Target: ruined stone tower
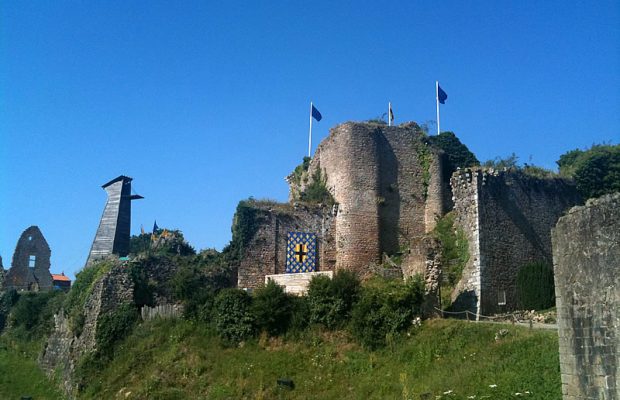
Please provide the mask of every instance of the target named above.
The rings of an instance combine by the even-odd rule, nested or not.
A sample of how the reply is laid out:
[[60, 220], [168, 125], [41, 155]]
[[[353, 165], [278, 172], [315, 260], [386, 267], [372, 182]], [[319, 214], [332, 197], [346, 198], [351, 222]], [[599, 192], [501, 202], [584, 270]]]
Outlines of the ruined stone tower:
[[103, 185], [102, 188], [106, 190], [108, 197], [95, 238], [92, 245], [86, 265], [90, 265], [94, 261], [113, 254], [123, 257], [129, 253], [130, 225], [131, 219], [131, 201], [144, 198], [139, 195], [131, 194], [131, 184], [132, 178], [122, 175], [114, 179]]
[[31, 226], [24, 231], [18, 240], [12, 260], [11, 267], [6, 275], [5, 282], [5, 288], [9, 289], [33, 291], [48, 290], [52, 290], [52, 278], [49, 271], [51, 251], [47, 242], [37, 226]]
[[430, 145], [424, 140], [425, 136], [417, 124], [413, 123], [390, 127], [383, 125], [364, 123], [345, 123], [332, 129], [329, 136], [318, 147], [308, 169], [308, 181], [301, 183], [299, 190], [304, 190], [318, 170], [326, 180], [326, 185], [338, 205], [335, 221], [336, 269], [350, 269], [363, 274], [370, 263], [380, 262], [382, 254], [390, 255], [405, 251], [409, 254], [404, 266], [404, 273], [408, 275], [423, 271], [426, 258], [425, 252], [420, 250], [424, 236], [434, 228], [436, 219], [449, 209], [451, 196], [448, 182], [443, 180], [444, 156], [441, 150]]
[[[255, 230], [246, 244], [238, 274], [238, 287], [252, 288], [264, 283], [264, 275], [285, 273], [287, 232], [300, 231], [311, 232], [317, 236], [317, 271], [344, 269], [353, 270], [361, 276], [372, 273], [372, 266], [381, 262], [383, 254], [392, 255], [400, 253], [403, 257], [402, 269], [405, 276], [425, 272], [428, 258], [426, 235], [435, 225], [436, 218], [442, 215], [450, 208], [451, 196], [448, 179], [444, 175], [445, 156], [441, 150], [428, 143], [426, 136], [416, 123], [410, 123], [392, 127], [371, 123], [346, 122], [331, 129], [328, 137], [320, 143], [306, 171], [300, 176], [289, 175], [291, 205], [253, 204]], [[318, 175], [335, 201], [335, 206], [324, 204], [305, 204], [298, 196], [311, 186]]]

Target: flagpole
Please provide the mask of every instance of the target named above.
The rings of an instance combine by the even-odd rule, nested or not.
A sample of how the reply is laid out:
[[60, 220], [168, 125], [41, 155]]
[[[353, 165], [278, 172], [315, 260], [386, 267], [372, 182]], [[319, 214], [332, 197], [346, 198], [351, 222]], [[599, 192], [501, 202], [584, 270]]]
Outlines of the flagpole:
[[312, 110], [313, 104], [311, 101], [310, 106], [310, 116], [309, 135], [308, 153], [308, 157], [311, 157], [311, 153], [312, 137], [312, 118], [313, 120], [312, 114]]
[[388, 126], [391, 126], [391, 102], [389, 102], [388, 105]]
[[439, 98], [438, 91], [439, 87], [438, 85], [438, 81], [436, 81], [436, 99], [437, 119], [437, 135], [441, 134], [440, 133], [440, 117]]

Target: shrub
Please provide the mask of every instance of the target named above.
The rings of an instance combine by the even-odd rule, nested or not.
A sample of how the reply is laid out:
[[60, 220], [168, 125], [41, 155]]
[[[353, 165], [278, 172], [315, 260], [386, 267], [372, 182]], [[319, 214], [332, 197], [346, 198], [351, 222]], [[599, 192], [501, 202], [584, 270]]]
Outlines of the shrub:
[[251, 311], [251, 297], [243, 290], [230, 288], [222, 290], [215, 299], [214, 312], [214, 316], [216, 331], [222, 339], [230, 344], [238, 343], [251, 337], [255, 332], [255, 321]]
[[315, 172], [312, 176], [312, 180], [310, 184], [306, 186], [304, 190], [300, 195], [300, 200], [307, 202], [314, 203], [321, 203], [329, 205], [335, 204], [335, 200], [329, 191], [327, 187], [327, 179], [322, 174], [321, 170], [318, 167]]
[[322, 324], [329, 329], [334, 329], [345, 324], [349, 320], [352, 307], [358, 297], [360, 285], [359, 280], [354, 273], [346, 270], [340, 270], [335, 273], [332, 279], [324, 275], [320, 275], [313, 277], [309, 284], [308, 291], [308, 300], [310, 311], [310, 322]]
[[285, 332], [288, 328], [291, 319], [292, 311], [292, 307], [291, 296], [286, 294], [281, 286], [270, 279], [266, 285], [258, 289], [253, 293], [252, 310], [256, 323], [258, 329], [266, 332], [271, 335], [277, 335]]
[[134, 303], [138, 306], [154, 306], [154, 294], [156, 287], [155, 283], [150, 280], [143, 264], [136, 262], [130, 262], [128, 269], [128, 273], [133, 283], [133, 297]]
[[18, 301], [19, 297], [15, 289], [11, 289], [2, 293], [2, 296], [0, 296], [0, 332], [3, 330], [12, 307]]
[[125, 337], [131, 332], [139, 317], [137, 308], [132, 304], [128, 303], [124, 303], [115, 310], [100, 317], [97, 323], [96, 339], [98, 355], [104, 359], [108, 359], [112, 357], [114, 348], [116, 343]]
[[519, 304], [521, 308], [531, 310], [541, 310], [549, 308], [555, 305], [554, 275], [551, 267], [544, 262], [535, 262], [523, 266], [519, 271], [517, 277], [517, 285]]
[[308, 327], [310, 320], [310, 308], [309, 301], [307, 296], [292, 296], [288, 299], [291, 303], [291, 317], [289, 327], [289, 332], [298, 333], [304, 330]]
[[442, 263], [449, 287], [454, 287], [461, 278], [462, 272], [469, 258], [468, 242], [464, 231], [459, 227], [454, 227], [454, 212], [449, 212], [438, 220], [433, 232], [434, 236], [441, 242], [441, 253]]
[[181, 264], [177, 271], [172, 279], [172, 291], [175, 299], [183, 302], [185, 307], [184, 313], [186, 318], [206, 321], [210, 321], [212, 317], [212, 311], [215, 297], [221, 289], [231, 286], [230, 269], [224, 263], [224, 255], [214, 250], [205, 250], [193, 258], [184, 260], [177, 260]]
[[398, 280], [387, 280], [380, 278], [376, 278], [365, 284], [361, 292], [361, 296], [353, 310], [350, 328], [353, 335], [362, 345], [372, 349], [384, 346], [388, 338], [404, 330], [410, 326], [415, 316], [420, 315], [420, 307], [423, 301], [424, 285], [421, 279], [417, 278], [405, 282]]
[[28, 338], [37, 338], [48, 334], [53, 327], [53, 315], [60, 310], [64, 296], [64, 292], [56, 291], [48, 291], [50, 292], [30, 293], [26, 293], [19, 295], [11, 310], [10, 315], [13, 329], [22, 331]]

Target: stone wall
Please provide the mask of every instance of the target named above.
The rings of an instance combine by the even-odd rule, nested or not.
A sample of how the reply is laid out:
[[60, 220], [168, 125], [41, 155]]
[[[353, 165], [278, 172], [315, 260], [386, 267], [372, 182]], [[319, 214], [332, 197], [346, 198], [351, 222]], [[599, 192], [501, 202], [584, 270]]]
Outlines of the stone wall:
[[[542, 179], [533, 177], [518, 171], [498, 171], [479, 169], [468, 169], [454, 173], [452, 180], [456, 216], [455, 222], [462, 227], [469, 241], [470, 259], [465, 268], [462, 278], [453, 294], [456, 308], [465, 309], [484, 314], [489, 314], [518, 309], [519, 301], [517, 294], [516, 280], [519, 269], [530, 262], [543, 261], [551, 265], [551, 229], [566, 210], [581, 201], [573, 185], [562, 179]], [[498, 303], [505, 297], [505, 305]]]
[[[52, 278], [49, 271], [50, 265], [51, 250], [48, 244], [40, 230], [37, 226], [31, 226], [24, 231], [18, 240], [12, 260], [11, 267], [7, 273], [5, 283], [6, 287], [18, 290], [36, 291], [41, 290], [52, 290]], [[31, 257], [34, 261], [34, 266], [31, 268]]]
[[287, 233], [299, 231], [317, 233], [317, 258], [316, 265], [317, 271], [334, 271], [336, 260], [334, 234], [334, 217], [336, 210], [331, 207], [279, 204], [261, 204], [257, 202], [253, 203], [253, 224], [256, 229], [249, 241], [244, 244], [244, 249], [238, 270], [238, 288], [256, 288], [263, 284], [266, 275], [286, 273], [286, 265]]
[[[450, 198], [448, 184], [442, 179], [445, 160], [440, 150], [426, 144], [425, 135], [415, 123], [404, 124], [397, 127], [390, 127], [376, 124], [347, 122], [332, 129], [329, 136], [318, 147], [310, 165], [307, 176], [312, 177], [316, 170], [321, 170], [326, 179], [328, 188], [339, 206], [336, 221], [335, 237], [337, 249], [336, 268], [352, 269], [362, 275], [368, 273], [370, 264], [380, 263], [383, 252], [390, 255], [418, 246], [424, 235], [433, 228], [437, 216], [442, 215], [449, 206], [445, 200]], [[414, 267], [423, 270], [426, 259], [421, 258], [414, 261], [421, 265]], [[300, 191], [292, 184], [291, 193]], [[302, 180], [301, 189], [311, 182], [311, 178], [306, 184]]]
[[[62, 311], [54, 317], [55, 321], [55, 327], [47, 342], [39, 359], [40, 366], [51, 376], [58, 374], [66, 394], [71, 398], [75, 397], [76, 391], [75, 370], [81, 358], [97, 349], [96, 337], [98, 324], [102, 316], [115, 310], [123, 304], [134, 303], [134, 283], [129, 273], [129, 262], [121, 262], [112, 256], [108, 261], [114, 263], [113, 267], [99, 279], [95, 282], [87, 298], [82, 311], [84, 316], [84, 324], [79, 335], [71, 329], [71, 324], [67, 315]], [[173, 302], [168, 284], [179, 267], [170, 260], [159, 261], [153, 257], [145, 260], [140, 260], [140, 266], [144, 271], [145, 278], [154, 285], [153, 307], [159, 310], [151, 313], [144, 311], [149, 315], [165, 310], [157, 306], [167, 305]]]
[[553, 255], [559, 331], [560, 363], [563, 399], [620, 399], [620, 272], [620, 193], [589, 201], [585, 206], [572, 208], [568, 214], [559, 220], [553, 232]]

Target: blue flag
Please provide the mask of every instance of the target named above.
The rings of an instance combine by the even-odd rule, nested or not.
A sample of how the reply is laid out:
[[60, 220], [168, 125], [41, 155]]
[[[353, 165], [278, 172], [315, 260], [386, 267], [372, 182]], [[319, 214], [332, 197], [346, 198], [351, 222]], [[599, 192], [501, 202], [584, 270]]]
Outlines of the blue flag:
[[322, 116], [320, 112], [312, 105], [312, 111], [311, 109], [312, 115], [312, 116], [316, 121], [320, 121], [322, 118]]
[[445, 91], [438, 85], [438, 99], [439, 103], [444, 104], [445, 104], [445, 101], [447, 98], [448, 97]]

